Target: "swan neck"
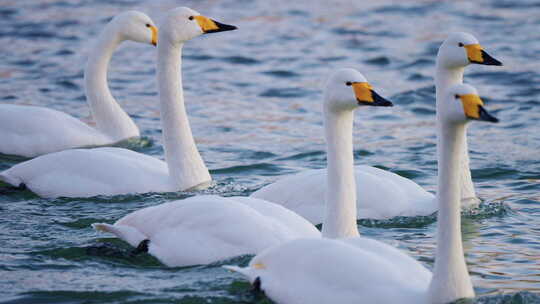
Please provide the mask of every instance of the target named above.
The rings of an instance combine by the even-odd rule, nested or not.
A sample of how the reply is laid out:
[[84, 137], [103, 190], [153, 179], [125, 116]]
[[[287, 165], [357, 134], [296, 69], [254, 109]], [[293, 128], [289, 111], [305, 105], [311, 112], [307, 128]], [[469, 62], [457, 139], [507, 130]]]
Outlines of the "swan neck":
[[437, 59], [435, 80], [436, 84], [436, 96], [437, 110], [439, 109], [440, 103], [444, 101], [443, 97], [445, 92], [449, 87], [453, 85], [462, 83], [463, 81], [464, 67], [448, 68], [441, 64]]
[[173, 189], [178, 190], [186, 190], [207, 182], [211, 180], [208, 170], [197, 149], [191, 130], [185, 107], [183, 92], [181, 72], [181, 55], [183, 44], [177, 44], [171, 43], [160, 35], [158, 49], [158, 81], [165, 156], [169, 171], [169, 176]]
[[108, 24], [98, 38], [89, 56], [84, 74], [86, 98], [90, 108], [92, 116], [96, 124], [96, 128], [114, 142], [133, 137], [139, 136], [139, 130], [131, 119], [127, 114], [118, 104], [110, 92], [107, 80], [108, 67], [113, 54], [116, 49], [123, 41], [115, 29], [115, 24]]
[[438, 132], [438, 183], [437, 198], [439, 206], [437, 225], [437, 243], [434, 272], [429, 289], [430, 303], [445, 303], [454, 301], [461, 298], [467, 298], [475, 296], [465, 261], [461, 234], [460, 193], [460, 176], [459, 172], [463, 139], [465, 135], [465, 124], [459, 124], [441, 123]]
[[324, 237], [333, 238], [340, 238], [358, 236], [359, 234], [356, 223], [356, 185], [354, 171], [353, 142], [352, 141], [354, 111], [345, 111], [337, 112], [324, 108], [324, 119], [325, 135], [327, 147], [327, 189], [325, 198], [326, 202], [326, 211], [322, 229], [322, 233]]
[[[444, 92], [453, 85], [463, 83], [464, 67], [448, 68], [439, 62], [439, 57], [437, 63], [435, 81], [436, 79], [436, 97], [437, 121], [441, 120], [440, 114], [442, 109], [441, 107], [444, 100]], [[465, 135], [462, 141], [462, 146], [461, 151], [462, 155], [460, 165], [461, 200], [463, 204], [473, 204], [478, 202], [475, 191], [470, 169], [467, 139]], [[466, 131], [467, 126], [465, 126]]]

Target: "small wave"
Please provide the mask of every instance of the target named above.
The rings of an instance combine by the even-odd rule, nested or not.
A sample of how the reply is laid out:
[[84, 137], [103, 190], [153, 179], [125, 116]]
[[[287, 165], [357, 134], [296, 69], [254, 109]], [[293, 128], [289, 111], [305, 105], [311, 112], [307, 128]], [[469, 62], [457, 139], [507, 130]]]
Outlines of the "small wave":
[[[161, 262], [151, 255], [147, 253], [134, 254], [133, 252], [134, 248], [130, 247], [125, 247], [128, 245], [118, 239], [111, 239], [104, 243], [100, 242], [83, 248], [77, 248], [79, 252], [79, 258], [88, 259], [93, 259], [96, 257], [102, 260], [116, 264], [126, 265], [125, 266], [155, 267], [166, 268]], [[80, 251], [84, 252], [81, 255]]]
[[420, 82], [431, 81], [433, 80], [433, 77], [429, 76], [426, 76], [419, 73], [412, 73], [407, 79], [411, 81], [416, 81]]
[[495, 217], [501, 217], [507, 215], [512, 210], [507, 205], [502, 202], [493, 202], [483, 201], [475, 207], [463, 210], [462, 209], [461, 215], [466, 218], [473, 219], [483, 219]]
[[[434, 223], [437, 221], [437, 213], [426, 216], [416, 216], [410, 217], [400, 216], [389, 219], [363, 219], [357, 220], [357, 224], [365, 227], [384, 228], [420, 228], [425, 227]], [[461, 214], [463, 218], [479, 220], [477, 219], [486, 219], [488, 218], [505, 216], [511, 209], [501, 202], [481, 202], [477, 207], [462, 210]]]
[[267, 174], [270, 172], [282, 172], [282, 167], [269, 163], [257, 163], [258, 164], [232, 166], [225, 168], [215, 169], [211, 170], [211, 174], [218, 174], [220, 175], [224, 174], [239, 173], [262, 174]]
[[299, 160], [306, 160], [310, 161], [315, 160], [320, 160], [325, 159], [326, 155], [327, 154], [323, 151], [318, 150], [316, 151], [312, 151], [297, 153], [289, 156], [283, 157], [277, 159], [278, 161]]
[[507, 179], [512, 180], [520, 177], [521, 172], [514, 169], [509, 168], [505, 168], [502, 166], [500, 167], [487, 167], [480, 169], [475, 169], [471, 170], [472, 177], [476, 180], [494, 180]]
[[60, 80], [55, 83], [60, 86], [66, 89], [72, 90], [76, 90], [76, 91], [80, 90], [79, 86], [73, 82], [68, 80]]
[[415, 107], [411, 109], [412, 112], [419, 115], [423, 115], [432, 116], [436, 114], [436, 113], [435, 109], [431, 108], [419, 107]]
[[184, 58], [189, 60], [202, 61], [206, 61], [214, 59], [214, 57], [213, 56], [201, 54], [202, 55], [184, 55]]
[[418, 216], [410, 217], [400, 216], [389, 219], [380, 220], [376, 219], [363, 219], [357, 220], [357, 224], [365, 227], [388, 228], [420, 228], [425, 227], [434, 223], [437, 219], [436, 213], [428, 216]]
[[381, 14], [402, 14], [410, 16], [415, 15], [423, 16], [431, 11], [438, 9], [442, 4], [438, 2], [432, 2], [434, 3], [429, 3], [417, 5], [396, 5], [398, 4], [388, 5], [372, 10], [376, 13]]
[[112, 146], [133, 150], [139, 152], [140, 152], [154, 145], [154, 141], [152, 138], [145, 136], [141, 136], [143, 137], [133, 138], [127, 139], [119, 142]]
[[141, 293], [130, 291], [115, 291], [111, 292], [93, 291], [74, 291], [55, 290], [51, 291], [34, 291], [22, 293], [12, 299], [2, 303], [6, 304], [11, 303], [67, 303], [71, 304], [78, 303], [94, 303], [98, 298], [100, 303], [118, 303], [117, 301], [123, 302], [128, 298], [141, 295]]
[[[540, 295], [525, 291], [509, 294], [489, 296], [483, 296], [478, 298], [473, 302], [476, 304], [536, 304], [540, 303]], [[456, 304], [465, 303], [467, 302], [458, 301]]]
[[388, 57], [384, 56], [381, 56], [373, 58], [363, 61], [366, 63], [371, 65], [384, 66], [390, 64], [390, 60]]
[[399, 69], [416, 68], [423, 67], [434, 66], [435, 62], [434, 60], [421, 58], [421, 59], [414, 60], [414, 61], [400, 66]]
[[270, 71], [265, 71], [261, 73], [263, 74], [279, 78], [291, 78], [300, 76], [299, 74], [292, 71], [284, 70], [268, 70]]
[[390, 97], [391, 100], [395, 100], [397, 103], [406, 105], [411, 104], [418, 102], [425, 103], [423, 104], [428, 104], [434, 107], [435, 103], [435, 86], [431, 86], [427, 87], [424, 87], [416, 90], [412, 90], [399, 93]]
[[303, 97], [308, 95], [312, 92], [299, 88], [291, 88], [287, 87], [289, 88], [274, 88], [268, 89], [259, 94], [260, 97], [268, 97], [289, 98], [294, 98]]
[[231, 56], [229, 57], [225, 57], [222, 59], [230, 63], [234, 64], [249, 65], [253, 65], [258, 64], [261, 62], [255, 59], [242, 56]]
[[475, 78], [479, 78], [489, 80], [490, 84], [496, 84], [506, 86], [510, 84], [512, 85], [531, 86], [536, 85], [536, 81], [537, 77], [536, 73], [531, 71], [527, 72], [522, 71], [518, 72], [510, 72], [493, 70], [488, 72], [478, 72], [469, 74], [470, 77]]

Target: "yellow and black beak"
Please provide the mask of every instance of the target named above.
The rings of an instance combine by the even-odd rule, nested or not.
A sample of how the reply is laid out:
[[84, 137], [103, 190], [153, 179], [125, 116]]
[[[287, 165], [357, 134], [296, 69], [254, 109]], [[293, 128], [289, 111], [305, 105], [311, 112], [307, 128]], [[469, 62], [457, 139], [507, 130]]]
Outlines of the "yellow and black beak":
[[151, 44], [155, 46], [157, 46], [158, 34], [158, 28], [152, 25], [149, 26], [149, 27], [152, 33], [151, 40]]
[[503, 64], [499, 61], [491, 56], [486, 52], [485, 52], [480, 44], [471, 44], [463, 46], [466, 50], [468, 58], [471, 63], [486, 65], [502, 66]]
[[393, 103], [385, 99], [375, 92], [369, 83], [365, 82], [354, 82], [350, 85], [352, 85], [355, 95], [359, 105], [382, 106], [386, 107], [393, 106]]
[[464, 109], [465, 114], [468, 118], [476, 120], [491, 122], [496, 123], [499, 121], [498, 119], [487, 112], [484, 108], [484, 104], [478, 95], [474, 94], [466, 94], [460, 96]]
[[194, 16], [194, 18], [197, 22], [201, 28], [204, 34], [220, 32], [227, 31], [236, 30], [237, 28], [236, 26], [220, 23], [216, 21], [201, 15], [197, 15], [199, 16]]

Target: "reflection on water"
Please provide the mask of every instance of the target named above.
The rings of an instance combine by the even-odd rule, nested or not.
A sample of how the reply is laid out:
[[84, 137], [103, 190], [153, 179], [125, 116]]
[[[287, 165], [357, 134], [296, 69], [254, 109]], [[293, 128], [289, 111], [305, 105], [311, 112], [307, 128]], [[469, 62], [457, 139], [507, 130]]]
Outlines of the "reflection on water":
[[[337, 67], [355, 67], [364, 73], [380, 94], [395, 102], [395, 108], [362, 109], [356, 114], [355, 155], [358, 164], [376, 165], [413, 179], [430, 191], [436, 190], [436, 167], [434, 122], [434, 60], [439, 45], [449, 31], [471, 31], [491, 54], [505, 63], [504, 67], [469, 66], [464, 79], [477, 87], [492, 112], [502, 121], [498, 124], [472, 124], [468, 130], [472, 172], [479, 194], [485, 201], [481, 209], [465, 214], [463, 222], [464, 244], [479, 303], [540, 303], [540, 225], [538, 152], [540, 144], [538, 128], [540, 96], [540, 6], [536, 0], [510, 1], [488, 0], [473, 1], [319, 1], [306, 5], [301, 1], [188, 0], [181, 3], [205, 14], [239, 27], [239, 31], [197, 38], [185, 45], [183, 73], [187, 107], [198, 146], [215, 179], [214, 187], [202, 192], [244, 196], [271, 181], [306, 168], [325, 167], [321, 112], [321, 87], [328, 72]], [[137, 302], [226, 303], [249, 303], [261, 301], [238, 276], [219, 268], [222, 264], [174, 269], [165, 268], [147, 255], [136, 259], [97, 253], [128, 250], [127, 244], [92, 231], [88, 223], [115, 220], [133, 210], [194, 194], [174, 193], [82, 199], [41, 199], [27, 193], [0, 193], [1, 228], [0, 283], [5, 303], [56, 302], [82, 303], [96, 298], [101, 303]], [[141, 9], [157, 21], [163, 12], [180, 4], [172, 0], [147, 1], [129, 0], [92, 1], [76, 0], [52, 0], [30, 1], [3, 0], [0, 10], [0, 102], [49, 106], [90, 121], [83, 91], [83, 67], [93, 40], [113, 14], [129, 9]], [[155, 48], [126, 42], [113, 57], [109, 78], [111, 91], [140, 127], [144, 139], [123, 144], [137, 151], [163, 158], [155, 77]], [[360, 232], [404, 249], [431, 268], [433, 263], [435, 216], [418, 218], [360, 222]], [[0, 170], [17, 163], [20, 159], [0, 158]], [[228, 262], [245, 265], [250, 257], [241, 257]]]

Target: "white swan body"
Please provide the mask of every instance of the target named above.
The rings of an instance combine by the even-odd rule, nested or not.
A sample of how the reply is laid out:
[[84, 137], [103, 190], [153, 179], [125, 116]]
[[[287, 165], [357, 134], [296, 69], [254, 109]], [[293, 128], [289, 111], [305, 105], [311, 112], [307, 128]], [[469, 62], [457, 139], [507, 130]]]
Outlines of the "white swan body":
[[105, 135], [81, 121], [66, 113], [38, 106], [33, 106], [2, 104], [0, 110], [0, 154], [23, 156], [24, 157], [34, 157], [40, 155], [72, 148], [77, 147], [106, 145], [112, 141]]
[[[352, 211], [356, 202], [354, 195], [347, 195], [348, 192], [355, 192], [356, 186], [349, 183], [334, 187], [331, 177], [327, 181], [334, 196], [347, 197], [341, 201], [327, 199], [327, 216], [323, 225], [323, 236], [342, 239], [307, 239], [295, 240], [267, 249], [252, 259], [248, 267], [225, 266], [244, 275], [274, 301], [284, 304], [305, 303], [434, 303], [448, 303], [463, 298], [475, 297], [465, 262], [461, 238], [460, 213], [460, 178], [459, 173], [463, 139], [468, 118], [496, 122], [497, 120], [485, 111], [475, 89], [467, 85], [461, 84], [449, 88], [445, 96], [446, 103], [441, 109], [441, 121], [438, 133], [439, 172], [437, 198], [439, 206], [437, 236], [437, 251], [433, 275], [422, 265], [404, 253], [384, 243], [357, 236], [358, 232]], [[337, 214], [342, 217], [339, 221], [328, 215]], [[329, 163], [340, 160], [329, 157]]]
[[99, 195], [113, 195], [131, 193], [162, 192], [170, 192], [178, 190], [170, 180], [166, 163], [156, 158], [126, 149], [110, 147], [89, 149], [72, 149], [44, 155], [16, 165], [0, 174], [0, 179], [14, 186], [23, 185], [41, 197], [51, 198], [60, 197], [89, 197]]
[[[178, 14], [169, 16], [164, 24], [165, 28], [159, 31], [158, 58], [158, 80], [166, 162], [138, 153], [119, 148], [77, 149], [45, 155], [16, 165], [0, 173], [0, 180], [15, 186], [25, 185], [28, 189], [44, 197], [86, 197], [104, 194], [113, 195], [134, 193], [188, 190], [207, 186], [212, 179], [195, 145], [184, 104], [180, 73], [182, 44], [186, 41], [207, 32], [215, 32], [234, 29], [233, 27], [217, 23], [186, 8], [183, 15]], [[50, 178], [53, 171], [56, 179]]]
[[[355, 177], [358, 187], [358, 191], [363, 193], [357, 199], [357, 219], [387, 219], [399, 216], [408, 216], [429, 215], [438, 210], [434, 195], [426, 191], [417, 184], [410, 180], [391, 172], [374, 167], [363, 165], [354, 166]], [[324, 200], [326, 189], [324, 185], [327, 178], [327, 169], [312, 169], [288, 176], [253, 193], [250, 197], [265, 199], [279, 204], [301, 215], [314, 224], [323, 223], [325, 206]], [[300, 189], [293, 191], [290, 190], [300, 184]]]
[[[438, 208], [434, 195], [426, 191], [411, 180], [390, 172], [367, 166], [355, 166], [357, 191], [363, 194], [357, 198], [357, 219], [387, 219], [399, 216], [419, 216], [432, 214]], [[252, 197], [263, 199], [280, 204], [300, 214], [315, 224], [322, 223], [324, 204], [323, 197], [326, 190], [321, 182], [326, 179], [326, 169], [320, 170], [310, 170], [288, 177], [266, 186], [253, 193]], [[437, 57], [436, 88], [437, 92], [437, 107], [440, 107], [443, 92], [449, 87], [462, 82], [464, 67], [471, 63], [490, 65], [500, 65], [500, 63], [483, 51], [475, 37], [465, 33], [454, 33], [442, 44]], [[465, 139], [461, 166], [461, 179], [462, 207], [469, 207], [479, 202], [475, 194], [469, 167], [467, 144]]]
[[265, 250], [254, 258], [246, 268], [226, 265], [226, 268], [243, 274], [252, 282], [259, 279], [260, 287], [270, 299], [279, 304], [328, 303], [352, 304], [357, 303], [426, 303], [425, 296], [432, 274], [415, 260], [389, 245], [358, 236], [355, 242], [362, 243], [362, 247], [344, 240], [321, 239], [302, 239], [288, 242], [282, 245]]
[[245, 254], [255, 254], [265, 249], [287, 241], [299, 238], [320, 238], [320, 232], [311, 224], [293, 212], [275, 204], [261, 200], [243, 197], [224, 197], [204, 195], [166, 203], [138, 210], [118, 220], [114, 225], [102, 224], [92, 224], [95, 229], [112, 233], [136, 248], [144, 240], [149, 240], [147, 251], [166, 265], [172, 267], [206, 264]]
[[96, 129], [68, 114], [43, 107], [5, 104], [0, 105], [0, 154], [34, 157], [45, 154], [78, 147], [96, 146], [113, 144], [122, 140], [139, 136], [139, 130], [132, 120], [121, 108], [110, 93], [107, 83], [107, 68], [114, 51], [123, 41], [129, 40], [145, 43], [155, 43], [157, 30], [152, 21], [148, 16], [140, 12], [130, 11], [118, 15], [105, 27], [90, 55], [85, 71], [85, 86], [87, 99], [94, 119], [96, 123]]

